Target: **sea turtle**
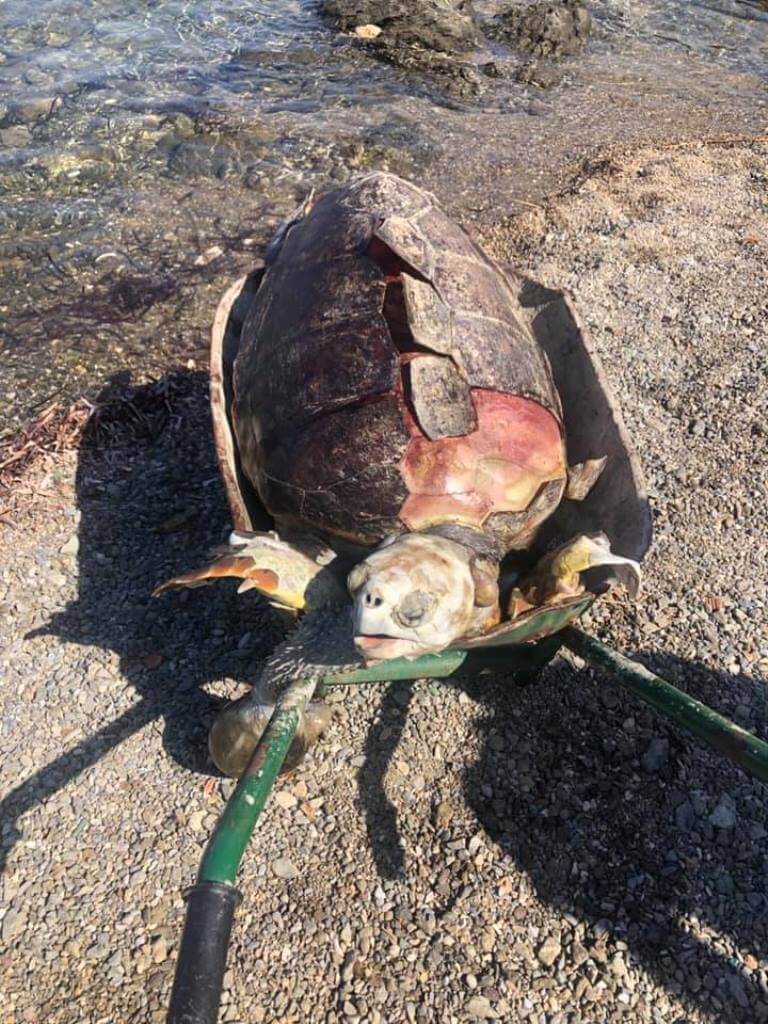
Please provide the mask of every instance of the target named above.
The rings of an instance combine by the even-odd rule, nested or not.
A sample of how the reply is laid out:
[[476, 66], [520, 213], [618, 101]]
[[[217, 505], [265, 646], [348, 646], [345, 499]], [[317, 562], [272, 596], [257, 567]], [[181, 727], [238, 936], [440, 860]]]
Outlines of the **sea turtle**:
[[[535, 615], [539, 603], [574, 602], [584, 591], [579, 572], [594, 565], [634, 566], [649, 540], [647, 500], [617, 411], [568, 300], [501, 269], [443, 212], [432, 195], [390, 173], [372, 173], [304, 202], [280, 228], [267, 249], [264, 265], [229, 288], [215, 317], [211, 363], [214, 434], [234, 524], [230, 544], [212, 564], [159, 587], [194, 586], [227, 575], [242, 579], [240, 590], [257, 589], [278, 606], [308, 611], [353, 600], [351, 633], [360, 656], [369, 662], [439, 651], [454, 644], [491, 642], [521, 617]], [[533, 564], [559, 543], [572, 554], [542, 562], [526, 585]]]

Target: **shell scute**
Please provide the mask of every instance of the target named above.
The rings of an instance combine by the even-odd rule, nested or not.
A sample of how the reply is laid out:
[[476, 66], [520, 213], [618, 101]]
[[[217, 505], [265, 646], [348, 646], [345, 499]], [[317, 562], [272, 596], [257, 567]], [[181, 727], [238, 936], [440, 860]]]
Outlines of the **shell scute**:
[[403, 295], [408, 322], [415, 343], [438, 353], [449, 355], [454, 351], [452, 315], [450, 308], [445, 304], [431, 284], [420, 280], [407, 274], [402, 274]]
[[[385, 286], [366, 261], [347, 258], [330, 264], [270, 268], [265, 278], [269, 286], [261, 288], [244, 327], [244, 335], [254, 342], [242, 347], [235, 368], [236, 428], [239, 438], [244, 428], [261, 440], [291, 429], [341, 405], [392, 391], [398, 376], [398, 357], [381, 311]], [[329, 292], [342, 295], [347, 313], [344, 317], [328, 298]], [[342, 272], [338, 281], [333, 267], [342, 264]]]
[[409, 182], [391, 174], [380, 172], [373, 172], [349, 183], [336, 192], [340, 205], [350, 210], [378, 213], [380, 217], [393, 216], [412, 218], [437, 204], [434, 196]]
[[397, 514], [408, 493], [399, 468], [410, 437], [404, 425], [400, 400], [394, 395], [385, 395], [357, 405], [340, 408], [283, 437], [268, 455], [268, 465], [260, 473], [259, 490], [273, 515], [286, 517], [318, 530], [366, 544], [374, 543], [387, 534], [401, 529]]
[[419, 229], [426, 237], [440, 239], [440, 247], [442, 253], [453, 253], [471, 259], [477, 262], [488, 263], [486, 257], [470, 238], [466, 231], [453, 221], [437, 206], [431, 206], [417, 215], [416, 220]]
[[476, 426], [476, 415], [469, 386], [452, 360], [441, 356], [418, 355], [407, 363], [408, 394], [420, 428], [431, 439], [447, 437], [462, 437], [472, 432]]
[[435, 252], [429, 241], [418, 229], [412, 219], [396, 216], [389, 216], [375, 229], [374, 235], [411, 268], [425, 279], [430, 280], [435, 273]]

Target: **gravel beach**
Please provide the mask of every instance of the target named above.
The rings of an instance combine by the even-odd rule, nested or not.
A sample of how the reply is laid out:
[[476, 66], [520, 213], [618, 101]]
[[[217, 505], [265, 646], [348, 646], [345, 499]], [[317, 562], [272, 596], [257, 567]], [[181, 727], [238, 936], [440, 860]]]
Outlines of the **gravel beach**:
[[[232, 1024], [271, 1022], [460, 1022], [754, 1024], [768, 1020], [768, 809], [766, 788], [666, 724], [599, 674], [561, 657], [526, 689], [502, 679], [373, 687], [334, 698], [332, 728], [299, 769], [277, 786], [244, 862], [221, 1019]], [[152, 600], [151, 588], [171, 574], [194, 566], [227, 534], [227, 512], [212, 452], [204, 373], [186, 371], [134, 390], [118, 381], [105, 394], [79, 448], [40, 458], [3, 496], [0, 506], [0, 691], [2, 698], [2, 903], [0, 907], [0, 1020], [9, 1024], [159, 1024], [165, 1017], [187, 887], [232, 783], [215, 777], [206, 752], [207, 727], [222, 701], [240, 693], [289, 626], [251, 593], [238, 599], [229, 584]], [[577, 172], [564, 192], [479, 234], [490, 253], [544, 282], [571, 290], [604, 362], [646, 470], [657, 532], [639, 604], [608, 598], [593, 611], [586, 627], [765, 738], [768, 666], [768, 396], [765, 339], [768, 320], [768, 142], [736, 140], [606, 153]]]

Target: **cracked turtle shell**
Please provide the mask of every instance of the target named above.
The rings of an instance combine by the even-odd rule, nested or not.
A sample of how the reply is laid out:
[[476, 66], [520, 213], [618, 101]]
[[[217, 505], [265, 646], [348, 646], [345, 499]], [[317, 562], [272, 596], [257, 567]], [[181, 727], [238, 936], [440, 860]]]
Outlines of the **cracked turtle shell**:
[[567, 471], [561, 404], [548, 361], [519, 304], [516, 286], [439, 207], [432, 195], [394, 175], [376, 172], [306, 201], [280, 229], [268, 248], [264, 269], [253, 278], [238, 340], [226, 413], [233, 426], [241, 479], [252, 485], [275, 520], [369, 546], [397, 531], [460, 527], [491, 538], [498, 553], [524, 545], [562, 500]]

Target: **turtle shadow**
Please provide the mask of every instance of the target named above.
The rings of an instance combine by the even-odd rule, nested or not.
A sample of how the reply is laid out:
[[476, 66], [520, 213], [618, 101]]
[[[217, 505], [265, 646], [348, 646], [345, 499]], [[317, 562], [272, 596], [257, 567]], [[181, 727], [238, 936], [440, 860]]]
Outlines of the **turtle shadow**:
[[406, 852], [398, 828], [397, 812], [385, 790], [385, 778], [391, 761], [399, 745], [405, 729], [407, 716], [413, 694], [413, 685], [408, 683], [392, 683], [387, 688], [375, 719], [367, 729], [364, 750], [364, 762], [357, 774], [358, 797], [363, 813], [370, 845], [377, 871], [382, 879], [392, 881], [404, 878], [406, 874]]
[[[624, 942], [629, 964], [642, 968], [685, 1007], [721, 1024], [768, 1021], [768, 991], [757, 975], [757, 961], [763, 960], [768, 936], [768, 900], [765, 883], [768, 861], [764, 848], [766, 787], [717, 755], [703, 752], [687, 735], [590, 670], [579, 672], [559, 659], [531, 687], [474, 684], [470, 691], [483, 707], [476, 726], [482, 737], [481, 755], [465, 776], [465, 796], [487, 834], [527, 877], [537, 897], [580, 922], [579, 949], [563, 942], [563, 967], [583, 959], [568, 982], [571, 990], [583, 976], [589, 989], [613, 968], [606, 961], [605, 943]], [[764, 682], [711, 671], [668, 654], [645, 660], [649, 668], [730, 716], [751, 707], [764, 714]], [[634, 1019], [654, 1019], [654, 1008], [641, 997], [633, 1011]], [[754, 714], [742, 724], [765, 735], [765, 723]]]
[[[210, 427], [207, 374], [180, 371], [144, 387], [131, 387], [124, 373], [113, 378], [96, 399], [96, 414], [87, 425], [78, 453], [75, 502], [79, 515], [77, 563], [78, 591], [76, 598], [31, 635], [46, 633], [89, 649], [107, 674], [105, 702], [126, 686], [137, 698], [130, 708], [45, 766], [9, 793], [0, 805], [4, 825], [0, 864], [19, 837], [13, 823], [28, 809], [42, 801], [153, 720], [163, 720], [163, 747], [171, 758], [191, 772], [216, 774], [207, 752], [207, 728], [226, 698], [205, 688], [210, 684], [250, 682], [259, 663], [285, 633], [285, 627], [257, 595], [236, 598], [235, 586], [218, 586], [215, 601], [205, 588], [154, 600], [151, 592], [159, 582], [204, 560], [211, 547], [226, 536], [228, 525], [227, 505], [219, 480]], [[94, 679], [91, 703], [99, 702], [99, 678]]]

